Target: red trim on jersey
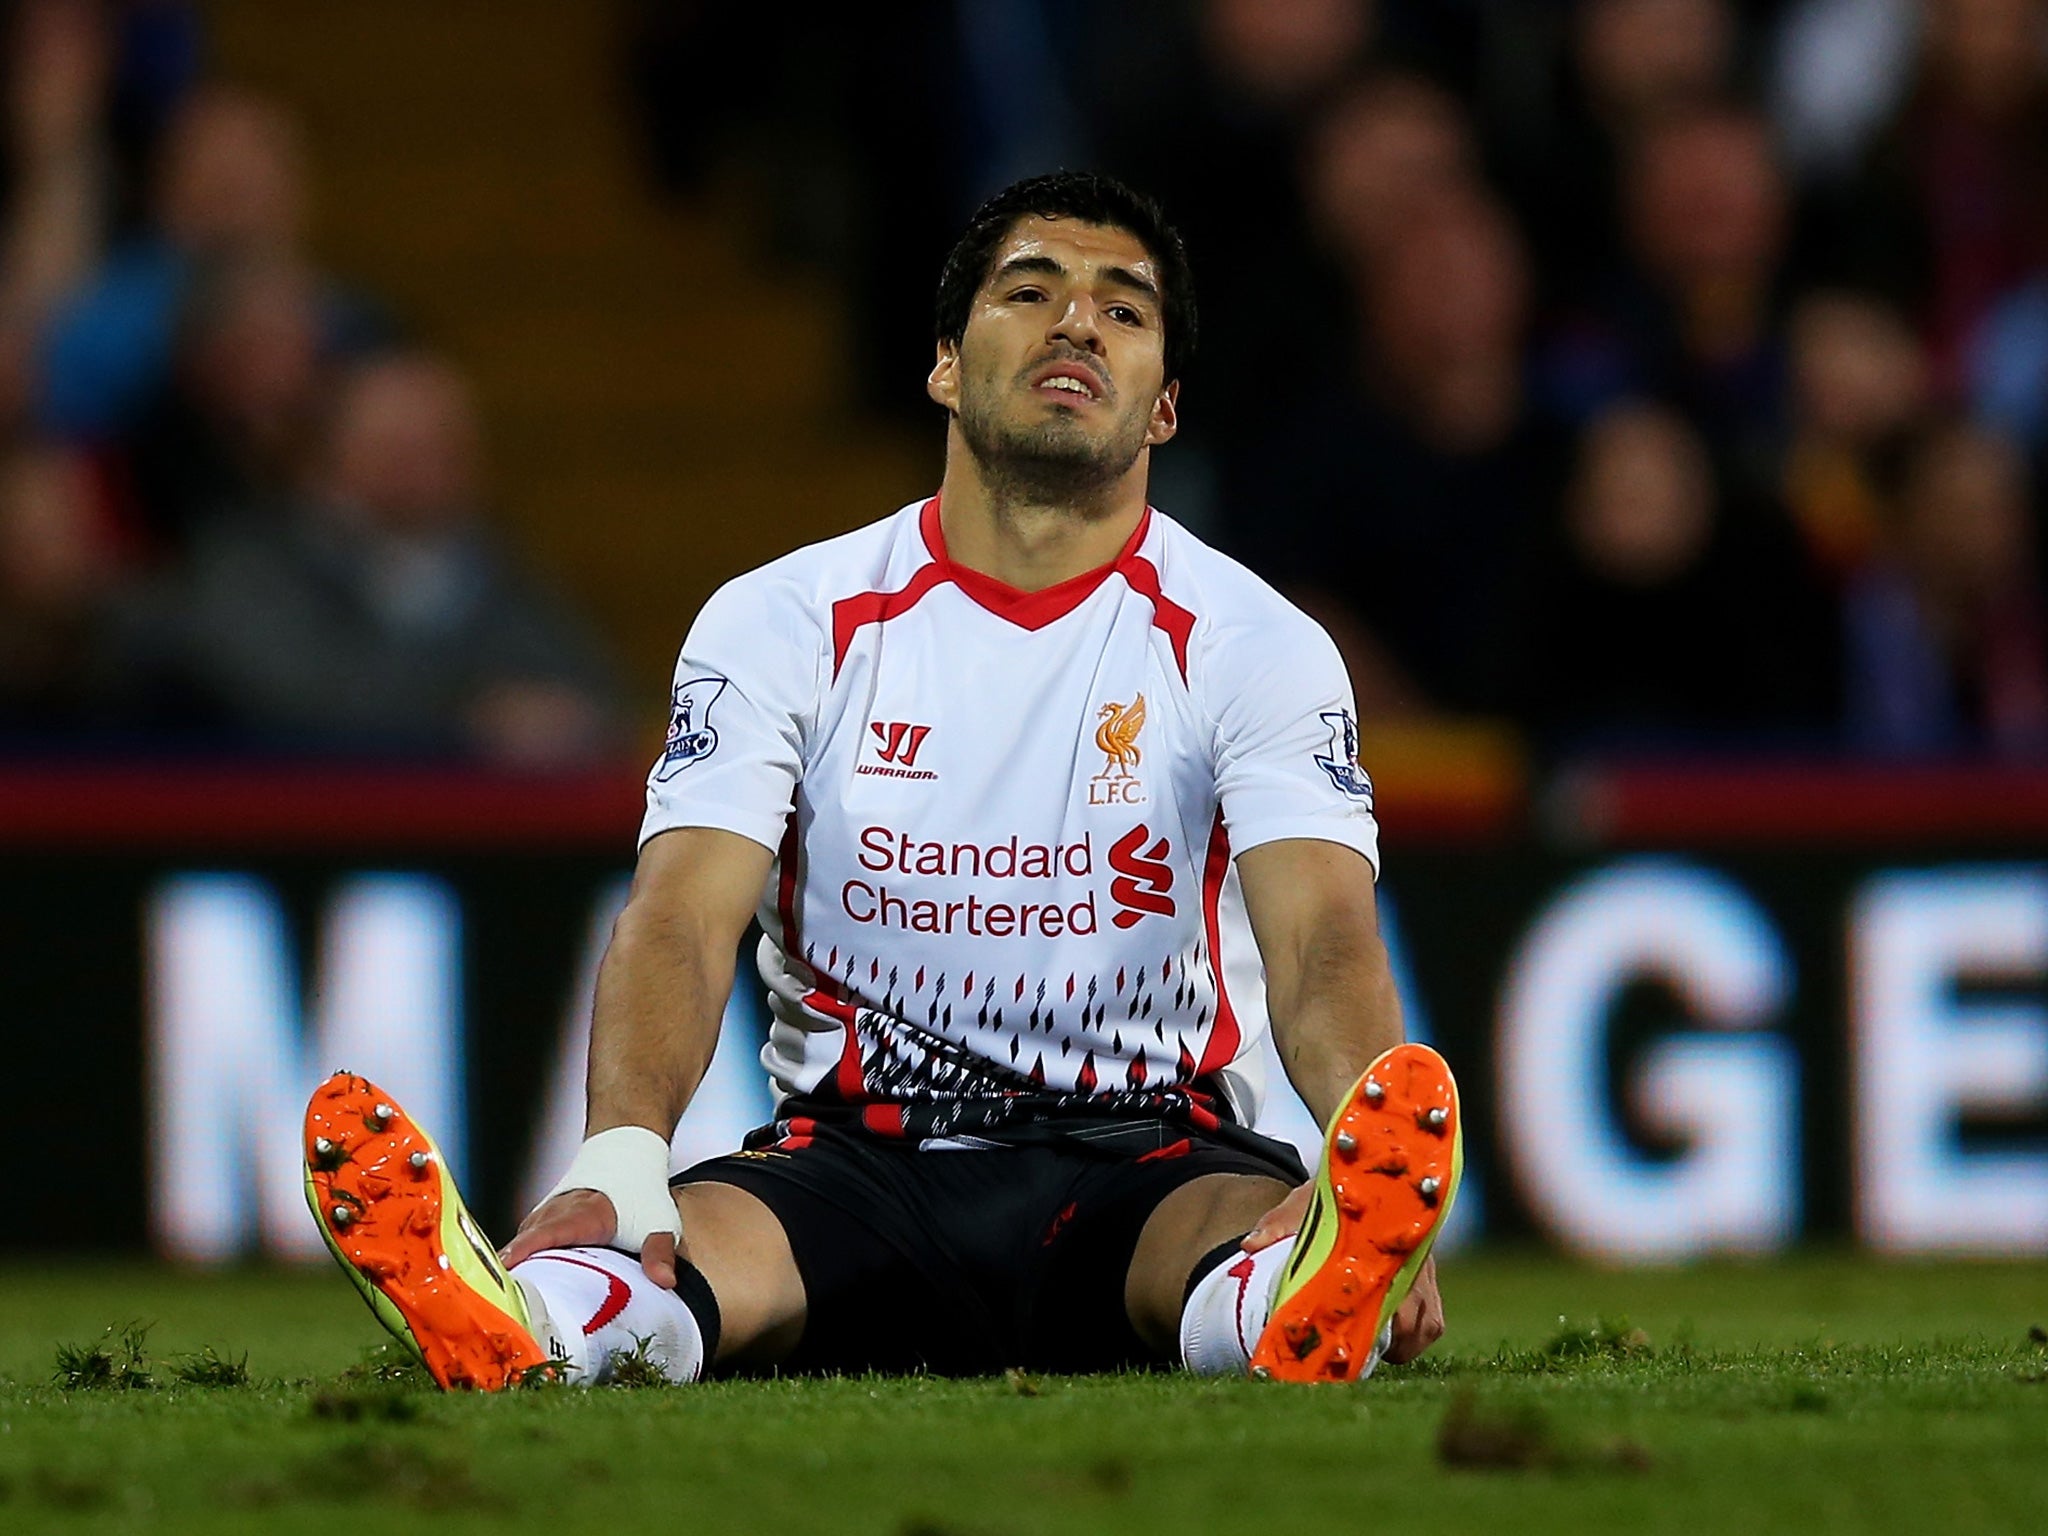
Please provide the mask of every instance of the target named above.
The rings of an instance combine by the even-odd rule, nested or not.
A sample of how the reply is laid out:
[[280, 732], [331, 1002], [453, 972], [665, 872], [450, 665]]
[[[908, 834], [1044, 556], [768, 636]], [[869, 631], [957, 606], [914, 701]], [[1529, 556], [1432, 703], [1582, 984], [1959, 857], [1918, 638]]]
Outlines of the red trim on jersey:
[[1025, 591], [953, 561], [945, 546], [937, 496], [924, 507], [920, 519], [922, 536], [934, 560], [972, 601], [998, 616], [1027, 629], [1036, 630], [1072, 612], [1113, 573], [1122, 573], [1149, 531], [1151, 512], [1148, 506], [1130, 538], [1110, 563], [1038, 591]]
[[869, 1132], [877, 1135], [900, 1138], [905, 1134], [903, 1105], [897, 1104], [874, 1104], [863, 1108], [861, 1115], [862, 1123]]
[[1184, 1137], [1143, 1154], [1136, 1160], [1139, 1164], [1168, 1160], [1188, 1155], [1192, 1150], [1192, 1140]]
[[1221, 808], [1216, 813], [1204, 867], [1202, 901], [1206, 938], [1216, 989], [1216, 1019], [1195, 1076], [1202, 1079], [1228, 1063], [1235, 1056], [1240, 1038], [1239, 1027], [1226, 990], [1220, 946], [1220, 897], [1230, 866], [1230, 851]]
[[1184, 683], [1187, 676], [1187, 648], [1195, 616], [1163, 595], [1156, 566], [1137, 554], [1149, 533], [1153, 510], [1146, 508], [1135, 530], [1112, 562], [1039, 591], [1025, 591], [953, 561], [945, 545], [938, 496], [925, 503], [919, 514], [920, 533], [932, 562], [920, 568], [905, 586], [894, 592], [867, 592], [836, 601], [832, 608], [835, 680], [857, 631], [868, 624], [884, 622], [908, 611], [936, 586], [949, 582], [980, 607], [1024, 629], [1037, 630], [1073, 612], [1112, 574], [1122, 575], [1132, 590], [1147, 598], [1154, 607], [1154, 624], [1170, 637]]
[[[843, 1097], [853, 1102], [866, 1096], [855, 1025], [857, 1013], [854, 1005], [839, 996], [835, 981], [813, 968], [814, 987], [802, 998], [802, 1005], [839, 1023], [843, 1033], [842, 1051], [834, 1079]], [[783, 953], [790, 962], [802, 964], [796, 906], [798, 847], [796, 812], [792, 811], [787, 819], [785, 834], [778, 853], [778, 913], [782, 930]]]
[[920, 567], [907, 585], [895, 592], [868, 592], [834, 602], [832, 609], [834, 654], [833, 673], [835, 680], [844, 661], [855, 633], [865, 625], [883, 622], [908, 611], [927, 594], [949, 578], [948, 568], [941, 562]]
[[834, 1081], [841, 1098], [850, 1103], [863, 1101], [866, 1093], [856, 1026], [857, 1010], [854, 1004], [839, 996], [829, 978], [817, 976], [817, 985], [801, 999], [804, 1006], [839, 1023], [842, 1030], [842, 1051], [835, 1069]]
[[799, 851], [796, 813], [793, 809], [786, 819], [785, 834], [778, 851], [778, 909], [785, 956], [794, 961], [797, 957], [797, 927], [795, 905], [797, 882], [797, 864]]
[[1163, 595], [1156, 567], [1133, 551], [1120, 558], [1117, 568], [1133, 590], [1150, 601], [1154, 611], [1153, 624], [1169, 637], [1184, 685], [1188, 676], [1188, 649], [1195, 620], [1193, 613]]

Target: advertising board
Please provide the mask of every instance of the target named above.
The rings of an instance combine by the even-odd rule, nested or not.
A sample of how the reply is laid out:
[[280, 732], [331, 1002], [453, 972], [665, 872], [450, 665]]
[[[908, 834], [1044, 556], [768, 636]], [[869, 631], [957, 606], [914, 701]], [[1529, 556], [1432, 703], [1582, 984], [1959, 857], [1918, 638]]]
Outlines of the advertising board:
[[[1510, 837], [1388, 848], [1381, 918], [1414, 1033], [1440, 1044], [1463, 1083], [1470, 1178], [1453, 1237], [1535, 1238], [1618, 1262], [1775, 1251], [1806, 1239], [1847, 1237], [1887, 1253], [2048, 1253], [2048, 839], [1949, 830], [1924, 841], [1730, 837], [1696, 826], [1687, 839]], [[50, 1170], [18, 1190], [2, 1240], [10, 1250], [151, 1247], [196, 1264], [318, 1251], [299, 1193], [297, 1117], [314, 1082], [341, 1065], [377, 1078], [434, 1129], [488, 1228], [502, 1233], [553, 1179], [581, 1134], [581, 1063], [596, 965], [630, 870], [612, 830], [631, 823], [612, 784], [532, 814], [407, 816], [405, 793], [307, 791], [306, 816], [228, 799], [221, 826], [175, 816], [144, 837], [99, 823], [0, 818], [0, 1038], [7, 1042], [12, 1103], [0, 1122], [6, 1166]], [[749, 956], [743, 956], [716, 1063], [675, 1140], [677, 1165], [730, 1147], [771, 1108], [757, 1057], [765, 1022]], [[1263, 1124], [1308, 1147], [1315, 1128], [1281, 1085]]]

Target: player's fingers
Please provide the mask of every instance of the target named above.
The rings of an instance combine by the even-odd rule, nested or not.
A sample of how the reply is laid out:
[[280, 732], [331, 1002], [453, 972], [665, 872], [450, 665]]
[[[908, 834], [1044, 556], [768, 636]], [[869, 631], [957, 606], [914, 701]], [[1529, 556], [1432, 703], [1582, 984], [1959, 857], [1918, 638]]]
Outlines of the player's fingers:
[[1392, 1337], [1384, 1357], [1389, 1363], [1402, 1364], [1418, 1356], [1433, 1342], [1436, 1335], [1428, 1335], [1425, 1324], [1427, 1310], [1424, 1297], [1412, 1291], [1395, 1314]]
[[672, 1290], [676, 1282], [676, 1239], [670, 1232], [657, 1232], [649, 1235], [641, 1248], [641, 1260], [644, 1271], [656, 1284]]
[[524, 1226], [500, 1252], [500, 1259], [508, 1267], [515, 1265], [543, 1249], [584, 1246], [576, 1237], [573, 1228], [558, 1221], [542, 1221]]
[[1241, 1244], [1241, 1251], [1256, 1252], [1298, 1232], [1308, 1204], [1311, 1186], [1304, 1184], [1289, 1194], [1284, 1200], [1264, 1214], [1246, 1235]]
[[1385, 1357], [1390, 1363], [1401, 1364], [1418, 1357], [1442, 1337], [1445, 1327], [1441, 1298], [1435, 1277], [1433, 1256], [1417, 1278], [1417, 1282], [1396, 1313], [1391, 1341]]
[[585, 1191], [571, 1191], [545, 1202], [528, 1215], [511, 1241], [500, 1252], [500, 1260], [510, 1267], [544, 1249], [608, 1245], [614, 1235], [616, 1219], [608, 1199]]

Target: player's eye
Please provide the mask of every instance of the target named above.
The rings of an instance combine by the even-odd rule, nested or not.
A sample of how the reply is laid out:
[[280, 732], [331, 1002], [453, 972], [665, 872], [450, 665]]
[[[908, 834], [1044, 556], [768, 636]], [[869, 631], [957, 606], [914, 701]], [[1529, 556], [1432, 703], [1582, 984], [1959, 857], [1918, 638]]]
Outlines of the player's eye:
[[1130, 325], [1138, 325], [1143, 323], [1143, 316], [1139, 311], [1128, 305], [1117, 304], [1109, 307], [1108, 312], [1112, 318], [1123, 324]]
[[1009, 296], [1009, 302], [1016, 303], [1037, 302], [1045, 297], [1044, 291], [1036, 287], [1027, 286], [1014, 290]]

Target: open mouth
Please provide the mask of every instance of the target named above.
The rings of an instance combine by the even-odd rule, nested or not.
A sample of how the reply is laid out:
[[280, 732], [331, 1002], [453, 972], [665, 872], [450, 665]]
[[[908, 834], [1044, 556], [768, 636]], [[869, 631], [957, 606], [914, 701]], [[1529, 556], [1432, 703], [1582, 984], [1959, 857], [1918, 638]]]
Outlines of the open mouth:
[[1069, 364], [1054, 367], [1036, 380], [1033, 387], [1038, 392], [1076, 401], [1093, 401], [1101, 399], [1104, 392], [1100, 384], [1078, 365]]

